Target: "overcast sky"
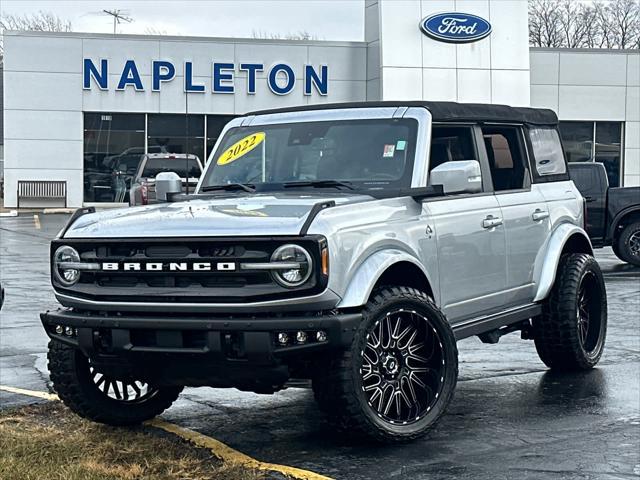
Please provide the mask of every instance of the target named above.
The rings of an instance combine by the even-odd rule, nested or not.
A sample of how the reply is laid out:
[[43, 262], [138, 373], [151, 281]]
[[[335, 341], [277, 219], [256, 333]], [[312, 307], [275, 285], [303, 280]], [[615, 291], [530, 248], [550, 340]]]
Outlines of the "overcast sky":
[[28, 14], [40, 11], [51, 12], [72, 23], [74, 31], [108, 33], [113, 33], [113, 19], [102, 13], [103, 9], [120, 9], [133, 19], [133, 23], [122, 23], [118, 28], [119, 33], [143, 34], [148, 27], [174, 35], [237, 37], [252, 37], [254, 31], [284, 35], [305, 31], [322, 40], [361, 41], [364, 35], [364, 0], [169, 0], [104, 0], [0, 0], [0, 14]]

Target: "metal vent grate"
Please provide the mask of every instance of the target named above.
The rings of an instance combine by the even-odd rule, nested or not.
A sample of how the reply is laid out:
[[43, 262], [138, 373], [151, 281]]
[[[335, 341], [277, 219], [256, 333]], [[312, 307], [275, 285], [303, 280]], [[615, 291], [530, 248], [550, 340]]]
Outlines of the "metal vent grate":
[[31, 199], [35, 198], [46, 199], [64, 199], [66, 204], [67, 186], [65, 181], [50, 181], [30, 180], [28, 181], [18, 181], [18, 192], [17, 190], [18, 204], [21, 198], [27, 198]]

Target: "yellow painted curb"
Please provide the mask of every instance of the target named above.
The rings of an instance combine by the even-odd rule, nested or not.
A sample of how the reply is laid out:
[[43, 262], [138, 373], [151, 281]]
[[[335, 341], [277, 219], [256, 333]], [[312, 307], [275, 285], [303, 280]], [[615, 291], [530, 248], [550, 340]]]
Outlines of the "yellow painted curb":
[[238, 451], [215, 439], [200, 433], [156, 418], [144, 424], [165, 430], [187, 440], [200, 447], [209, 449], [215, 456], [225, 462], [259, 470], [272, 471], [276, 471], [292, 478], [303, 480], [331, 480], [331, 478], [316, 473], [293, 467], [263, 462], [254, 459]]
[[[310, 471], [288, 466], [263, 462], [259, 461], [240, 452], [213, 438], [200, 433], [157, 418], [145, 422], [146, 425], [161, 429], [174, 434], [190, 442], [199, 447], [209, 449], [213, 455], [224, 462], [264, 471], [276, 471], [294, 479], [303, 480], [332, 480], [331, 478]], [[0, 385], [0, 391], [2, 391], [54, 401], [60, 399], [57, 395], [44, 392]]]
[[17, 394], [39, 398], [52, 401], [59, 400], [59, 396], [45, 392], [36, 391], [7, 386], [0, 385], [0, 391], [4, 391], [12, 393]]

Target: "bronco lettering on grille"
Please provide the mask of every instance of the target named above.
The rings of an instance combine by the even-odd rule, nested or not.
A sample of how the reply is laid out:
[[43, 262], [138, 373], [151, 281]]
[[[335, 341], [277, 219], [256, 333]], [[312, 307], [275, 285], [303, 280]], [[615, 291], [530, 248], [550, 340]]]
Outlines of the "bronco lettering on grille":
[[236, 264], [233, 262], [197, 262], [193, 263], [181, 262], [172, 262], [168, 263], [156, 262], [149, 262], [145, 263], [135, 262], [126, 262], [122, 263], [116, 262], [104, 262], [101, 266], [103, 271], [236, 271]]

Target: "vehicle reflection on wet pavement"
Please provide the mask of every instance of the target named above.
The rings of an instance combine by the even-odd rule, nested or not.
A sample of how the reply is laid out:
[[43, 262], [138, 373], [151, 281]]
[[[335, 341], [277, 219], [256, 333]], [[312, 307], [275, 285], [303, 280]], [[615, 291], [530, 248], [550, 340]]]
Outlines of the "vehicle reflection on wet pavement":
[[[605, 273], [609, 306], [609, 327], [606, 350], [597, 369], [577, 374], [557, 374], [548, 371], [538, 358], [532, 341], [521, 341], [517, 332], [503, 337], [497, 345], [483, 345], [475, 337], [460, 342], [460, 377], [456, 395], [447, 413], [425, 439], [405, 445], [385, 447], [349, 438], [332, 431], [317, 408], [310, 390], [291, 388], [270, 397], [217, 388], [186, 389], [180, 400], [163, 415], [166, 419], [207, 434], [259, 460], [296, 466], [341, 479], [395, 478], [420, 479], [511, 479], [578, 478], [627, 479], [640, 477], [640, 269], [619, 262], [610, 249], [598, 250], [596, 255]], [[39, 323], [39, 311], [57, 308], [49, 283], [49, 241], [67, 221], [65, 215], [41, 215], [37, 227], [32, 215], [0, 219], [0, 278], [7, 292], [5, 305], [0, 315], [0, 384], [39, 390], [47, 390], [46, 351], [47, 339]], [[32, 398], [0, 392], [0, 408], [34, 402]]]

